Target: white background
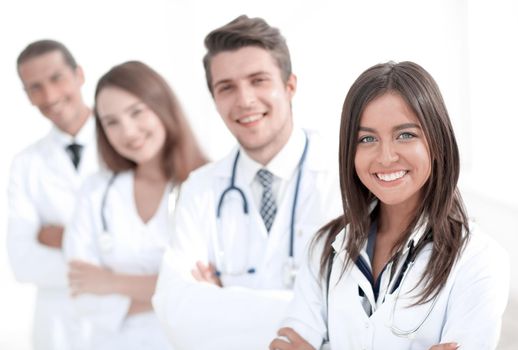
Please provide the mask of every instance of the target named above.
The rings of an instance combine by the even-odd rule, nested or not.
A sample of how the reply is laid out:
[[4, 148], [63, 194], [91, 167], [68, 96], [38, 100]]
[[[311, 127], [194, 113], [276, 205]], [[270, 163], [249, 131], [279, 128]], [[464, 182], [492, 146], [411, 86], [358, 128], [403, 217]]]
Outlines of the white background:
[[[203, 38], [211, 30], [244, 13], [265, 18], [269, 23], [280, 28], [290, 47], [294, 72], [298, 75], [299, 88], [293, 103], [296, 124], [319, 130], [336, 140], [341, 108], [347, 90], [356, 77], [371, 65], [389, 60], [412, 60], [422, 65], [435, 77], [444, 95], [461, 148], [462, 164], [461, 187], [472, 215], [512, 253], [517, 256], [518, 236], [515, 220], [518, 215], [518, 159], [517, 152], [518, 114], [516, 110], [518, 75], [518, 2], [511, 0], [476, 1], [460, 0], [411, 1], [281, 0], [234, 1], [226, 0], [88, 0], [19, 0], [1, 3], [0, 8], [0, 100], [3, 108], [0, 144], [0, 349], [29, 349], [34, 288], [16, 283], [10, 271], [5, 249], [6, 205], [5, 191], [9, 164], [14, 154], [46, 133], [49, 124], [28, 102], [16, 73], [16, 56], [30, 41], [46, 38], [56, 39], [68, 46], [85, 71], [87, 80], [83, 90], [87, 102], [91, 105], [96, 79], [114, 65], [133, 58], [146, 62], [164, 75], [180, 98], [197, 136], [209, 156], [215, 160], [224, 155], [234, 142], [216, 113], [206, 86], [201, 60], [204, 53]], [[517, 336], [510, 331], [518, 328], [515, 313], [507, 315], [501, 349], [516, 348]], [[513, 258], [512, 297], [518, 298], [518, 258]]]

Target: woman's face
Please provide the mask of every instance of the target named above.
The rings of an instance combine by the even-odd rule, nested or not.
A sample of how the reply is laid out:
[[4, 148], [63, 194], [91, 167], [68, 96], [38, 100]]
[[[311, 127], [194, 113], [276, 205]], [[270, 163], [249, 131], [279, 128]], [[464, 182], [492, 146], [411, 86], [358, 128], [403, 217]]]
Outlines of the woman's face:
[[140, 99], [124, 90], [114, 87], [106, 87], [101, 90], [97, 97], [96, 103], [98, 115], [101, 123], [109, 142], [120, 155], [134, 162], [139, 166], [153, 162], [160, 161], [164, 144], [166, 139], [166, 133], [164, 125], [158, 116], [144, 103]]
[[428, 144], [421, 126], [415, 114], [400, 95], [393, 93], [387, 93], [369, 102], [360, 118], [360, 126], [357, 137], [357, 148], [355, 156], [355, 171], [362, 182], [384, 205], [403, 205], [408, 208], [416, 208], [421, 197], [422, 188], [430, 176], [431, 170], [431, 159]]

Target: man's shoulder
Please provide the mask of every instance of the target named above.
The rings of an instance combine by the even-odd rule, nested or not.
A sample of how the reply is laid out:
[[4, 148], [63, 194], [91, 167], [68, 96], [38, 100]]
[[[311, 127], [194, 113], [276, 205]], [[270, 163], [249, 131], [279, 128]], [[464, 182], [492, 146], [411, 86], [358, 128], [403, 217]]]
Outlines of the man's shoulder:
[[13, 158], [13, 164], [19, 163], [26, 165], [34, 163], [44, 163], [49, 155], [50, 148], [52, 147], [49, 139], [49, 135], [47, 134], [31, 144], [27, 146], [17, 153]]
[[212, 161], [197, 169], [191, 172], [188, 178], [184, 183], [184, 185], [187, 184], [195, 183], [198, 185], [206, 183], [207, 184], [211, 184], [221, 178], [229, 178], [232, 171], [232, 155], [235, 155], [235, 151], [233, 151], [224, 157], [216, 161]]

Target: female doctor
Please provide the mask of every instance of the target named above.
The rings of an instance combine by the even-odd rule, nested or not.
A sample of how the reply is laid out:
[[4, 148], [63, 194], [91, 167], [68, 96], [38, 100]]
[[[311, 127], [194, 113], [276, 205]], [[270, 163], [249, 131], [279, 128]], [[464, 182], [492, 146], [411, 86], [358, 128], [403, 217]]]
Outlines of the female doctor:
[[495, 349], [499, 336], [502, 316], [508, 296], [509, 272], [508, 256], [494, 241], [469, 222], [457, 186], [459, 174], [459, 152], [446, 108], [435, 81], [423, 68], [413, 62], [389, 63], [372, 66], [354, 82], [345, 100], [342, 115], [340, 135], [340, 177], [344, 214], [321, 230], [311, 246], [309, 264], [299, 273], [295, 289], [295, 296], [278, 338], [272, 341], [269, 349], [314, 349], [328, 341], [331, 349], [457, 349]]
[[95, 95], [95, 111], [98, 145], [101, 157], [109, 171], [102, 172], [87, 180], [79, 196], [75, 217], [66, 231], [65, 250], [69, 263], [69, 283], [72, 296], [76, 299], [77, 308], [91, 337], [90, 349], [168, 349], [167, 341], [152, 310], [150, 300], [155, 288], [159, 266], [164, 250], [168, 243], [168, 194], [183, 181], [191, 170], [206, 162], [195, 141], [177, 100], [163, 78], [148, 66], [139, 62], [126, 62], [113, 68], [102, 77], [98, 83]]

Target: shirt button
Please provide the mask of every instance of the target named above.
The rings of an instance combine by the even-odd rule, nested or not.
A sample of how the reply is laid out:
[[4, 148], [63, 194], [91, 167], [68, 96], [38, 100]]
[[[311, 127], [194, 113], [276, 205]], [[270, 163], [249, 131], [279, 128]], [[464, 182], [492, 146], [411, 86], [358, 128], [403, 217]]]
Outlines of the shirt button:
[[367, 330], [370, 326], [368, 322], [365, 323], [365, 327]]

